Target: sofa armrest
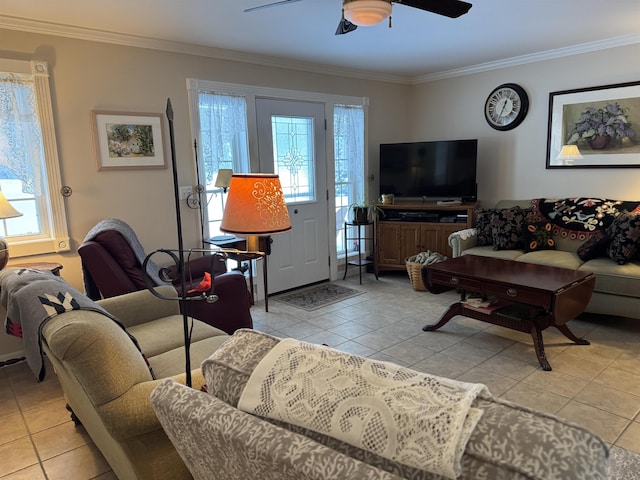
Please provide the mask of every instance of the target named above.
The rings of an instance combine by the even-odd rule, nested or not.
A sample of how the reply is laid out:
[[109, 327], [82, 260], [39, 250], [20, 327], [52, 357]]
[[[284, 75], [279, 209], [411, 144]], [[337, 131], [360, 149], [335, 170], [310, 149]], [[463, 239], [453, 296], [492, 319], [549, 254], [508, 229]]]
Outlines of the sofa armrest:
[[[165, 378], [140, 383], [133, 386], [124, 394], [113, 400], [95, 408], [109, 433], [118, 441], [122, 441], [151, 432], [162, 428], [150, 402], [150, 396], [153, 391]], [[199, 368], [192, 371], [192, 389], [199, 390], [204, 386], [204, 379]], [[186, 385], [186, 374], [168, 377], [182, 385]]]
[[[96, 302], [117, 318], [122, 321], [127, 328], [136, 325], [172, 315], [176, 315], [180, 314], [180, 308], [177, 299], [175, 301], [165, 300], [157, 297], [147, 289], [101, 300]], [[177, 297], [177, 292], [173, 286], [162, 286], [154, 288], [156, 292], [166, 297]]]
[[471, 228], [452, 233], [448, 238], [448, 242], [452, 249], [452, 257], [455, 258], [461, 256], [463, 251], [477, 245], [477, 231], [475, 228]]

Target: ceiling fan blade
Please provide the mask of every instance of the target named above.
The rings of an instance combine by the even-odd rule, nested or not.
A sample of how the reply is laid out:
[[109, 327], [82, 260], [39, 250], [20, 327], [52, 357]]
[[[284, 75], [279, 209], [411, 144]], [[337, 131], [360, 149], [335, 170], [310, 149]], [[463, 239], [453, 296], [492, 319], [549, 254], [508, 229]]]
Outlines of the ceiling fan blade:
[[282, 0], [276, 2], [262, 5], [245, 9], [243, 12], [246, 13], [258, 10], [272, 7], [300, 1], [302, 0]]
[[427, 11], [452, 18], [457, 18], [467, 13], [472, 6], [472, 4], [459, 0], [392, 0], [392, 3], [396, 3], [405, 5]]
[[340, 35], [348, 33], [353, 31], [357, 29], [357, 25], [354, 24], [347, 20], [343, 18], [340, 22], [335, 33], [335, 35]]

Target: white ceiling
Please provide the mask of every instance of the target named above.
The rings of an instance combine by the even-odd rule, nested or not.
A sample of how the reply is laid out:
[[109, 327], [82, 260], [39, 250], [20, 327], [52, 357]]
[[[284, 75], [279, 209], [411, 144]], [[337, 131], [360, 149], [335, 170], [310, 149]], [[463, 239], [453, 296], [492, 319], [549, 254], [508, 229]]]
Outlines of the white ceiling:
[[287, 66], [294, 62], [320, 64], [310, 69], [332, 72], [339, 68], [343, 71], [396, 81], [412, 82], [452, 75], [456, 73], [530, 61], [640, 42], [640, 0], [466, 0], [474, 5], [466, 15], [453, 19], [398, 4], [393, 5], [393, 28], [388, 28], [386, 22], [373, 27], [361, 27], [347, 35], [333, 35], [341, 17], [341, 0], [305, 0], [244, 14], [243, 9], [271, 2], [275, 0], [71, 0], [0, 0], [0, 27], [85, 38], [97, 38], [109, 41], [188, 51], [186, 44], [199, 45], [197, 52], [209, 55]]

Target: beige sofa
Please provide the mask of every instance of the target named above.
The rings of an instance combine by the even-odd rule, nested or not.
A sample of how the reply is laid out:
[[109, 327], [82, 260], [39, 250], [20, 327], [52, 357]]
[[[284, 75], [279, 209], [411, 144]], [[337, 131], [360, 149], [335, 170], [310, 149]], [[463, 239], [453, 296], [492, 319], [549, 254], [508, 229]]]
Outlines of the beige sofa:
[[[606, 249], [594, 258], [585, 261], [578, 256], [578, 250], [590, 236], [599, 230], [606, 230], [606, 227], [598, 226], [595, 219], [582, 222], [576, 221], [581, 218], [579, 210], [575, 216], [576, 232], [563, 228], [559, 229], [554, 226], [553, 231], [554, 249], [525, 252], [524, 248], [516, 248], [501, 250], [495, 250], [493, 245], [478, 246], [478, 232], [476, 228], [468, 229], [453, 233], [449, 237], [449, 244], [452, 248], [454, 257], [471, 254], [501, 258], [524, 262], [562, 267], [593, 272], [597, 278], [593, 295], [586, 309], [587, 312], [640, 319], [640, 261], [638, 256], [623, 264], [616, 263], [607, 254]], [[541, 205], [545, 205], [549, 216], [559, 222], [564, 214], [561, 207], [565, 201], [573, 206], [580, 205], [579, 199], [560, 199], [554, 204], [552, 199], [532, 199], [528, 200], [504, 200], [497, 203], [494, 209], [499, 210], [518, 206], [524, 209], [532, 209], [538, 214]], [[617, 210], [630, 209], [639, 202], [608, 201], [609, 214], [615, 215]], [[531, 221], [539, 221], [539, 216]]]
[[[410, 437], [419, 439], [419, 443], [430, 455], [444, 443], [442, 437], [434, 445], [429, 439], [427, 423], [399, 420], [397, 429], [386, 430], [392, 435], [380, 435], [376, 426], [392, 416], [381, 399], [391, 392], [402, 400], [401, 415], [414, 404], [418, 411], [434, 412], [436, 404], [415, 403], [420, 389], [431, 390], [434, 379], [419, 384], [424, 374], [383, 362], [370, 361], [360, 372], [380, 371], [372, 381], [363, 383], [364, 395], [351, 397], [352, 387], [344, 389], [345, 376], [326, 369], [318, 372], [320, 391], [337, 394], [341, 407], [334, 410], [334, 402], [312, 401], [307, 382], [285, 382], [276, 391], [289, 401], [297, 401], [293, 410], [308, 413], [297, 416], [308, 419], [305, 425], [295, 425], [279, 420], [268, 421], [238, 409], [239, 399], [253, 372], [282, 362], [270, 362], [267, 356], [274, 348], [282, 346], [281, 339], [251, 330], [239, 330], [201, 366], [208, 385], [208, 394], [190, 389], [170, 380], [162, 381], [152, 393], [151, 401], [163, 426], [196, 480], [219, 478], [238, 480], [253, 478], [264, 480], [384, 479], [441, 480], [445, 477], [406, 464], [404, 458], [413, 448], [400, 448], [401, 461], [339, 440], [322, 433], [322, 425], [340, 425], [344, 429], [362, 426], [367, 445], [389, 438], [389, 444], [406, 441], [404, 425], [410, 427]], [[461, 470], [457, 480], [485, 479], [498, 480], [594, 480], [607, 478], [608, 449], [602, 440], [583, 428], [555, 417], [530, 410], [495, 398], [484, 391], [471, 404], [483, 413], [471, 434], [461, 457]], [[307, 344], [304, 350], [323, 349], [333, 365], [361, 365], [368, 360], [324, 347]], [[284, 365], [304, 365], [301, 378], [309, 378], [317, 372], [316, 362], [296, 362], [300, 357], [287, 351], [279, 359], [286, 358]], [[287, 367], [274, 374], [269, 373], [265, 378], [274, 383], [290, 378]], [[372, 397], [368, 385], [377, 388], [382, 382], [388, 387], [385, 394]], [[274, 398], [261, 388], [263, 405], [271, 405]], [[338, 389], [325, 389], [324, 379], [333, 379]], [[324, 421], [328, 412], [332, 412], [332, 422]], [[445, 388], [447, 394], [453, 394], [453, 389]]]
[[[180, 383], [185, 383], [185, 366], [183, 321], [178, 302], [161, 299], [144, 290], [96, 302], [120, 320], [137, 340], [155, 374], [155, 381], [145, 360], [131, 339], [118, 324], [102, 313], [86, 310], [72, 310], [56, 315], [46, 322], [42, 329], [42, 347], [53, 365], [69, 405], [120, 480], [137, 479], [190, 479], [191, 475], [162, 429], [150, 404], [149, 395], [163, 379], [169, 378]], [[198, 390], [205, 382], [198, 366], [229, 337], [226, 332], [194, 319], [191, 345], [192, 385]], [[158, 292], [166, 296], [175, 295], [173, 287], [158, 287]]]

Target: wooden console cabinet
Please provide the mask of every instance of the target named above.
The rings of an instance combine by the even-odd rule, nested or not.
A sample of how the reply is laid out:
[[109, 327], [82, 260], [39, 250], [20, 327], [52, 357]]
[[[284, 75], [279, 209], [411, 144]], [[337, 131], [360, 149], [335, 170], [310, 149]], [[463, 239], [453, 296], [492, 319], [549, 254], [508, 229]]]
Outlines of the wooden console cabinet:
[[452, 252], [448, 244], [448, 237], [453, 232], [472, 227], [474, 223], [474, 216], [478, 203], [465, 203], [458, 205], [439, 206], [435, 203], [421, 203], [400, 203], [392, 205], [376, 205], [385, 213], [378, 216], [376, 228], [376, 249], [375, 264], [376, 272], [384, 270], [406, 270], [405, 259], [422, 251], [434, 251], [450, 257]]

